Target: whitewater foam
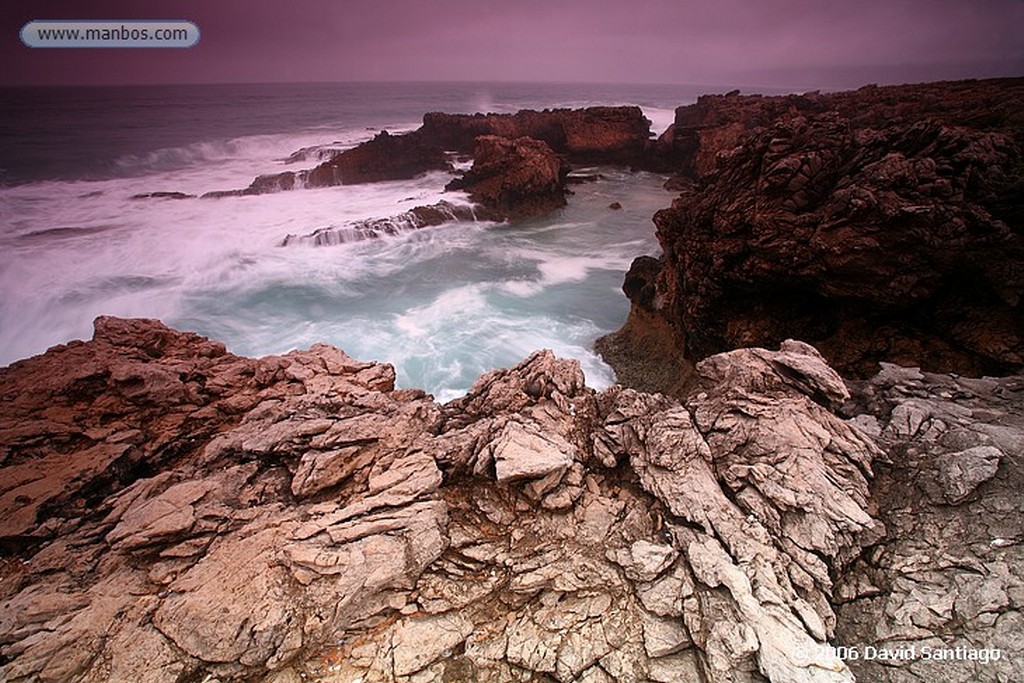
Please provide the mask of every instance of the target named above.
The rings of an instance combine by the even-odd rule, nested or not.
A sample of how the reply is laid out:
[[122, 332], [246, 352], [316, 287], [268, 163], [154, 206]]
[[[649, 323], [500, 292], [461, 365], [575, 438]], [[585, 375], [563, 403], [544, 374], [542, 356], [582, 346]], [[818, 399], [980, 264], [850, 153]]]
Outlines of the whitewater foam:
[[[115, 156], [113, 177], [33, 181], [0, 188], [0, 360], [2, 364], [43, 351], [52, 344], [91, 336], [91, 321], [98, 315], [151, 317], [222, 340], [232, 352], [253, 356], [278, 353], [320, 342], [334, 343], [356, 358], [394, 363], [400, 386], [419, 386], [446, 400], [466, 390], [481, 372], [516, 363], [539, 347], [579, 359], [592, 387], [612, 381], [611, 371], [589, 350], [595, 337], [621, 325], [629, 305], [617, 291], [632, 256], [657, 251], [649, 216], [670, 201], [657, 176], [606, 168], [594, 169], [603, 179], [575, 186], [568, 207], [544, 219], [513, 225], [455, 220], [434, 228], [382, 230], [384, 237], [325, 248], [281, 248], [286, 235], [310, 235], [319, 229], [344, 230], [373, 221], [391, 221], [418, 206], [467, 201], [464, 195], [443, 191], [452, 174], [438, 171], [409, 180], [213, 199], [133, 196], [169, 193], [188, 195], [247, 187], [257, 175], [314, 167], [324, 153], [371, 138], [382, 125], [323, 125], [294, 132], [235, 136], [173, 144]], [[495, 110], [516, 110], [527, 104], [486, 93]], [[395, 114], [393, 120], [411, 128], [416, 120]], [[440, 101], [435, 108], [417, 105], [417, 113], [445, 107]], [[620, 212], [607, 210], [613, 200], [624, 205]]]

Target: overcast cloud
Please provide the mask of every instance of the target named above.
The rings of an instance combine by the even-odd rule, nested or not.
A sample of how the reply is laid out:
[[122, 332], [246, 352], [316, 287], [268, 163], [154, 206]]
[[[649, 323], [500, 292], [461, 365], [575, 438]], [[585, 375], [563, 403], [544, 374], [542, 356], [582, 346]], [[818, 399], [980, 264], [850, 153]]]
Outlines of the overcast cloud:
[[[0, 50], [0, 81], [4, 84], [55, 84], [409, 80], [631, 82], [824, 88], [951, 78], [1024, 75], [1024, 3], [1020, 0], [862, 0], [856, 3], [830, 0], [546, 0], [299, 0], [269, 3], [241, 0], [173, 1], [158, 3], [65, 0], [61, 2], [2, 2], [3, 40]], [[17, 31], [28, 20], [49, 18], [136, 19], [189, 19], [199, 25], [203, 36], [198, 46], [187, 50], [34, 50], [21, 45]]]

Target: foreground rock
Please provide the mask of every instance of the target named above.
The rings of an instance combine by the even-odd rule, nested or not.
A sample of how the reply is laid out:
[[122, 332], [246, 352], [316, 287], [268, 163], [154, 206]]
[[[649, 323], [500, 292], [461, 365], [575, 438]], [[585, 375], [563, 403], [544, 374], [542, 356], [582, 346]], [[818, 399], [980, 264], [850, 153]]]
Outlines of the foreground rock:
[[539, 351], [514, 368], [487, 373], [465, 397], [441, 406], [418, 390], [396, 390], [390, 366], [357, 362], [328, 345], [256, 361], [227, 354], [222, 345], [148, 321], [100, 318], [93, 341], [72, 343], [2, 370], [0, 537], [7, 549], [0, 592], [0, 670], [5, 681], [355, 680], [372, 681], [852, 681], [851, 673], [824, 645], [836, 632], [833, 579], [885, 530], [868, 512], [872, 462], [883, 454], [866, 434], [833, 412], [849, 396], [842, 381], [811, 347], [789, 341], [778, 351], [747, 349], [713, 357], [696, 367], [701, 390], [685, 403], [628, 389], [588, 390], [577, 364]]
[[[646, 286], [634, 287], [634, 318], [656, 317], [673, 330], [673, 341], [691, 361], [734, 347], [776, 344], [790, 336], [811, 341], [843, 374], [865, 377], [875, 374], [880, 360], [972, 375], [1015, 372], [1024, 367], [1024, 245], [1021, 235], [1024, 212], [1024, 79], [864, 89], [851, 93], [779, 97], [710, 97], [678, 110], [670, 143], [680, 171], [691, 179], [672, 207], [656, 214], [655, 222], [664, 253], [658, 272], [636, 271], [633, 279], [646, 279]], [[633, 327], [650, 327], [642, 318]]]
[[887, 537], [861, 556], [839, 579], [834, 595], [840, 603], [836, 642], [866, 652], [866, 644], [905, 656], [897, 659], [863, 658], [849, 663], [860, 680], [893, 683], [964, 681], [1007, 681], [1020, 679], [1024, 597], [1024, 481], [1021, 458], [1024, 453], [1024, 377], [969, 379], [920, 372], [916, 369], [887, 366], [869, 381], [854, 383], [853, 398], [843, 410], [886, 449], [887, 455], [875, 461], [874, 501], [888, 530]]

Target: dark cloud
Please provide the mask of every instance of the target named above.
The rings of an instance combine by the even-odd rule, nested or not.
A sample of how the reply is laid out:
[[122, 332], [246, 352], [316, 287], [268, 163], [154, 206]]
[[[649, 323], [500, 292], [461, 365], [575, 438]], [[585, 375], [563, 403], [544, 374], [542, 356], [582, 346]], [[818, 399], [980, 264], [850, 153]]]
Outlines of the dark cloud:
[[[307, 0], [267, 3], [238, 0], [161, 2], [159, 11], [141, 9], [139, 2], [102, 1], [3, 3], [1, 56], [3, 83], [95, 83], [400, 80], [511, 80], [638, 82], [843, 87], [862, 83], [1024, 74], [1024, 4], [1018, 0], [867, 0], [855, 3], [826, 0], [629, 0], [517, 0], [346, 0]], [[34, 18], [184, 18], [197, 22], [202, 32], [201, 44], [189, 50], [31, 50], [19, 44], [18, 29]]]

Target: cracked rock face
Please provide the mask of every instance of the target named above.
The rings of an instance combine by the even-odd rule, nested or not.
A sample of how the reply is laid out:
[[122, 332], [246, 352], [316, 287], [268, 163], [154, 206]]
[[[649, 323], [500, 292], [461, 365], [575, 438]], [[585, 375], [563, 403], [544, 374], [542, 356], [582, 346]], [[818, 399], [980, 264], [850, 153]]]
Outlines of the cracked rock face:
[[1021, 239], [1024, 188], [1024, 78], [860, 89], [852, 92], [795, 96], [712, 96], [679, 110], [669, 144], [681, 158], [680, 171], [689, 177], [672, 206], [653, 217], [664, 254], [658, 263], [636, 261], [624, 287], [633, 304], [627, 338], [660, 330], [652, 318], [673, 329], [673, 341], [692, 361], [741, 346], [775, 346], [788, 337], [813, 343], [844, 376], [867, 378], [877, 373], [879, 360], [975, 376], [1020, 372], [1024, 364], [1024, 316], [1022, 312], [1024, 243]]
[[[696, 366], [700, 389], [685, 402], [617, 387], [598, 394], [586, 387], [578, 365], [539, 351], [517, 366], [484, 374], [466, 396], [440, 406], [420, 390], [396, 390], [390, 366], [357, 362], [328, 345], [257, 360], [231, 356], [218, 344], [150, 321], [101, 318], [93, 341], [73, 343], [0, 370], [4, 406], [0, 412], [0, 530], [6, 551], [0, 571], [0, 681], [481, 681], [853, 681], [853, 672], [827, 647], [866, 623], [884, 629], [910, 628], [926, 594], [909, 590], [899, 604], [885, 581], [910, 581], [914, 527], [885, 497], [923, 457], [922, 491], [936, 507], [981, 503], [1021, 444], [1021, 435], [989, 413], [927, 393], [896, 394], [902, 375], [850, 394], [811, 346], [787, 341], [779, 351], [744, 349], [712, 357]], [[948, 610], [1008, 639], [1020, 590], [1011, 556], [1017, 536], [1008, 493], [991, 504], [1005, 513], [999, 549], [986, 539], [985, 552], [1007, 555], [985, 580], [932, 554], [930, 570], [968, 587]], [[869, 488], [879, 462], [893, 482], [876, 513]], [[922, 438], [942, 442], [942, 456], [913, 455]]]
[[[864, 552], [839, 579], [835, 592], [840, 620], [835, 642], [849, 646], [878, 643], [888, 651], [913, 653], [913, 658], [891, 662], [863, 659], [849, 663], [860, 679], [888, 683], [1019, 680], [1022, 676], [1020, 656], [1024, 626], [1024, 504], [1021, 459], [1024, 454], [1024, 378], [957, 378], [888, 365], [872, 380], [854, 383], [853, 400], [843, 409], [875, 435], [888, 454], [876, 460], [875, 498], [889, 534]], [[943, 659], [925, 656], [926, 651], [937, 652]]]

